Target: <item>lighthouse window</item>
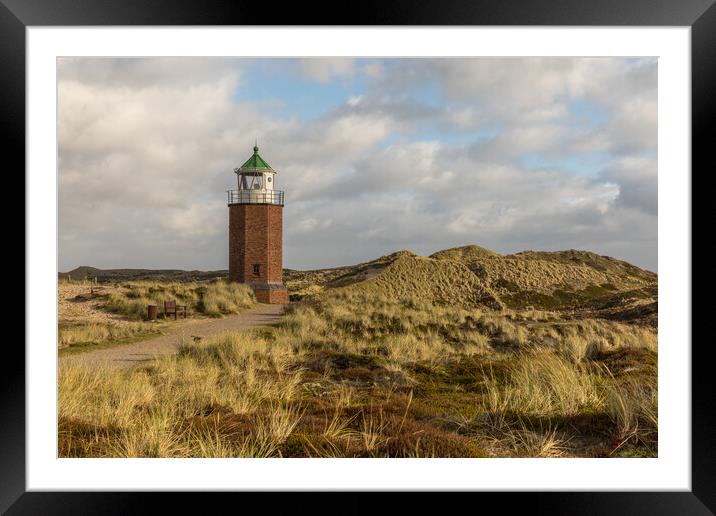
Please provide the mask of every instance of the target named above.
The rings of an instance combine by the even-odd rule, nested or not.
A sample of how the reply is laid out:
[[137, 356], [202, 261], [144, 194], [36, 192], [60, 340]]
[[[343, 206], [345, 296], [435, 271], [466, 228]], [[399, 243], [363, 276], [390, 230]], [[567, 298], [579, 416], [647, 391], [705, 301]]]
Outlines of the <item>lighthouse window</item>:
[[253, 267], [253, 271], [254, 275], [260, 275], [260, 264], [254, 264]]
[[263, 174], [242, 174], [240, 177], [240, 189], [263, 189]]

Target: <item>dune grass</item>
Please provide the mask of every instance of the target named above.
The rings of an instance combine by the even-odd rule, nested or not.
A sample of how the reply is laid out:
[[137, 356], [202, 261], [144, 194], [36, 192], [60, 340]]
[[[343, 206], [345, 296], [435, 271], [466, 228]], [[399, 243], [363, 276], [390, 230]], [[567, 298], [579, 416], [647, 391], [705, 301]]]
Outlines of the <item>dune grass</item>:
[[89, 322], [87, 323], [60, 323], [58, 330], [58, 347], [64, 353], [90, 347], [96, 348], [105, 345], [122, 342], [131, 342], [161, 334], [161, 328], [150, 323], [138, 322], [130, 322], [121, 324], [109, 322], [95, 323]]
[[489, 411], [494, 414], [517, 414], [527, 416], [573, 416], [581, 413], [598, 411], [602, 406], [603, 399], [593, 373], [571, 363], [552, 353], [544, 352], [520, 355], [509, 368], [509, 378], [506, 382], [492, 377], [486, 385], [486, 398]]
[[309, 302], [292, 306], [279, 325], [244, 334], [231, 333], [184, 344], [177, 356], [165, 357], [141, 369], [121, 371], [86, 370], [75, 366], [60, 369], [59, 453], [63, 456], [176, 457], [335, 457], [654, 456], [657, 452], [656, 368], [657, 337], [651, 329], [606, 321], [563, 319], [551, 313], [546, 315], [435, 304], [419, 298], [398, 298], [359, 289], [334, 289]]
[[[188, 315], [197, 314], [219, 317], [225, 314], [237, 313], [254, 305], [256, 301], [252, 290], [245, 285], [217, 280], [209, 282], [195, 283], [136, 281], [126, 282], [110, 288], [104, 287], [92, 296], [87, 296], [80, 301], [92, 300], [92, 308], [81, 315], [62, 319], [61, 311], [58, 327], [58, 348], [62, 354], [73, 353], [115, 345], [135, 342], [161, 334], [168, 324], [161, 320], [164, 300], [174, 300], [181, 305], [186, 305]], [[152, 323], [145, 322], [148, 304], [158, 304], [160, 320]], [[72, 281], [73, 285], [77, 284], [88, 288], [93, 285], [89, 282]], [[105, 311], [111, 312], [122, 316], [113, 321]], [[70, 283], [66, 279], [60, 283]]]
[[473, 307], [482, 306], [493, 309], [501, 309], [502, 305], [492, 290], [461, 262], [454, 260], [439, 260], [415, 256], [401, 256], [379, 275], [371, 279], [351, 286], [348, 290], [360, 291], [380, 297], [396, 299], [413, 298], [436, 304], [446, 304]]
[[300, 404], [296, 399], [301, 374], [287, 374], [284, 353], [264, 341], [239, 334], [226, 334], [201, 343], [184, 346], [178, 355], [164, 358], [140, 370], [114, 371], [87, 368], [75, 365], [61, 367], [59, 373], [59, 402], [60, 456], [173, 457], [270, 456], [291, 432], [300, 416]]
[[120, 339], [130, 337], [137, 334], [150, 331], [152, 325], [140, 323], [132, 323], [124, 325], [114, 324], [110, 324], [89, 323], [87, 324], [76, 324], [60, 326], [59, 331], [59, 343], [60, 347], [66, 347], [89, 342], [100, 342], [113, 339]]
[[140, 320], [146, 317], [148, 304], [157, 304], [161, 312], [165, 300], [175, 300], [178, 304], [186, 306], [189, 312], [198, 313], [214, 317], [219, 317], [224, 314], [237, 313], [244, 309], [251, 307], [256, 301], [252, 290], [244, 284], [216, 280], [205, 283], [190, 282], [186, 283], [173, 283], [145, 281], [135, 281], [122, 283], [117, 291], [110, 293], [105, 308], [109, 311], [123, 315], [131, 319]]

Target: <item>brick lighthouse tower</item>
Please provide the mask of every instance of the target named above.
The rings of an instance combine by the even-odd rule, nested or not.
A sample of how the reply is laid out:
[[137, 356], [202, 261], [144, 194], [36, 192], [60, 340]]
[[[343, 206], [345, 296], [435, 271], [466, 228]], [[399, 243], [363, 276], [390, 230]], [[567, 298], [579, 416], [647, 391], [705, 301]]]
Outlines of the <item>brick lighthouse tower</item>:
[[274, 189], [276, 171], [271, 168], [259, 155], [257, 146], [254, 146], [253, 154], [241, 167], [234, 170], [238, 179], [238, 190], [228, 190], [229, 224], [229, 280], [251, 285], [258, 301], [264, 303], [288, 303], [288, 294], [282, 280], [282, 216], [285, 192]]

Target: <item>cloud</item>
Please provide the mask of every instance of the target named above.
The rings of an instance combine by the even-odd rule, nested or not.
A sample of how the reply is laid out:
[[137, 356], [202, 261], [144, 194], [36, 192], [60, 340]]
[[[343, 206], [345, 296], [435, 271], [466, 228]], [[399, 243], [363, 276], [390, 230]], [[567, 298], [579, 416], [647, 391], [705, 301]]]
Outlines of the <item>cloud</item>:
[[355, 60], [350, 58], [308, 58], [298, 60], [299, 69], [303, 77], [317, 82], [326, 83], [337, 77], [351, 77], [356, 73]]
[[616, 201], [620, 206], [631, 207], [656, 216], [658, 212], [657, 169], [656, 159], [631, 157], [622, 159], [615, 163], [613, 167], [606, 171], [603, 175], [605, 179], [619, 185], [619, 194]]
[[183, 88], [210, 83], [228, 78], [232, 80], [238, 79], [239, 59], [200, 57], [165, 57], [152, 59], [142, 58], [82, 58], [64, 57], [57, 60], [58, 77], [65, 82], [79, 82], [88, 86], [99, 86], [116, 88], [139, 89], [156, 87]]
[[[451, 246], [475, 243], [503, 252], [581, 248], [616, 256], [655, 270], [657, 265], [656, 61], [652, 59], [436, 59], [374, 60], [328, 59], [283, 60], [272, 65], [296, 77], [297, 94], [289, 83], [278, 98], [253, 98], [244, 92], [262, 89], [246, 81], [273, 81], [270, 71], [250, 70], [251, 60], [190, 58], [124, 59], [75, 58], [58, 60], [59, 220], [61, 271], [83, 264], [103, 267], [226, 268], [228, 259], [225, 190], [236, 186], [232, 170], [247, 158], [257, 136], [263, 157], [278, 170], [277, 187], [286, 191], [284, 218], [284, 266], [295, 268], [325, 267], [367, 260], [405, 247], [424, 254]], [[312, 98], [297, 89], [308, 78], [321, 92], [336, 102], [306, 121], [292, 112]], [[585, 162], [598, 152], [600, 169], [587, 169]], [[525, 156], [538, 156], [544, 165], [526, 167]], [[266, 108], [280, 102], [281, 112]]]
[[[221, 255], [211, 258], [209, 248], [192, 252], [198, 235], [218, 235], [221, 229], [214, 216], [220, 212], [214, 201], [218, 192], [213, 190], [219, 177], [231, 170], [233, 149], [237, 141], [244, 140], [244, 148], [249, 148], [249, 135], [238, 136], [233, 120], [250, 118], [271, 125], [254, 106], [232, 103], [231, 96], [238, 83], [238, 73], [233, 67], [194, 60], [144, 60], [134, 61], [94, 59], [61, 63], [58, 70], [59, 126], [59, 209], [61, 262], [77, 265], [76, 259], [90, 264], [98, 247], [112, 250], [99, 253], [112, 265], [142, 266], [147, 262], [186, 266], [195, 261], [206, 261], [215, 267], [223, 262]], [[90, 253], [78, 251], [75, 246], [84, 245], [83, 240], [95, 242]], [[195, 74], [191, 80], [174, 82], [171, 78], [180, 77], [186, 73]], [[187, 259], [173, 249], [186, 251]]]
[[[474, 114], [479, 112], [483, 124], [500, 127], [503, 143], [496, 141], [498, 153], [508, 152], [513, 155], [534, 150], [535, 138], [550, 139], [536, 143], [546, 152], [556, 149], [563, 151], [571, 149], [581, 152], [598, 150], [626, 154], [656, 147], [657, 108], [657, 68], [655, 59], [579, 58], [498, 58], [460, 59], [409, 59], [397, 61], [375, 84], [376, 90], [394, 92], [402, 95], [427, 83], [435, 84], [444, 102], [468, 103]], [[591, 128], [573, 127], [577, 116], [569, 108], [576, 100], [603, 111], [607, 122]]]

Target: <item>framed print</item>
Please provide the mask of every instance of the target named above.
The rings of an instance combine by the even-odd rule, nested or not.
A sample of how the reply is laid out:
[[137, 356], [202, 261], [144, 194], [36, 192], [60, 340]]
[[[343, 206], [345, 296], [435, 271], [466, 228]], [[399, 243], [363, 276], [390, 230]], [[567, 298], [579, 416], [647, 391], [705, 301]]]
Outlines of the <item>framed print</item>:
[[691, 170], [711, 162], [706, 131], [714, 115], [716, 7], [710, 2], [565, 4], [531, 3], [518, 9], [495, 2], [452, 2], [435, 11], [389, 3], [357, 14], [352, 27], [326, 16], [320, 23], [292, 5], [265, 26], [248, 22], [265, 16], [259, 6], [154, 2], [143, 6], [3, 1], [3, 116], [8, 150], [26, 169], [26, 350], [8, 361], [3, 418], [1, 506], [11, 514], [142, 510], [138, 491], [179, 492], [320, 491], [465, 491], [515, 500], [557, 513], [710, 514], [714, 509], [714, 453], [707, 350], [691, 339]]

